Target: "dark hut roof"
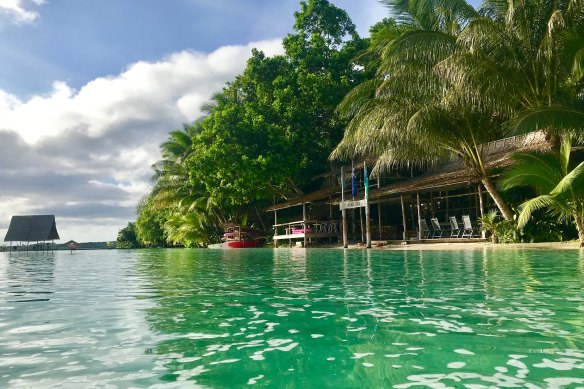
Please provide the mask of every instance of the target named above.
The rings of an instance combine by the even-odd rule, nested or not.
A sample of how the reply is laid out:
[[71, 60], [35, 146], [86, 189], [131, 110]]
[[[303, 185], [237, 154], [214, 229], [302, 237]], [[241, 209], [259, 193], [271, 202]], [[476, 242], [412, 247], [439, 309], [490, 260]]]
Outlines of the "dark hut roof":
[[13, 216], [7, 233], [4, 242], [30, 242], [56, 240], [60, 239], [56, 228], [55, 215], [31, 215], [29, 216]]

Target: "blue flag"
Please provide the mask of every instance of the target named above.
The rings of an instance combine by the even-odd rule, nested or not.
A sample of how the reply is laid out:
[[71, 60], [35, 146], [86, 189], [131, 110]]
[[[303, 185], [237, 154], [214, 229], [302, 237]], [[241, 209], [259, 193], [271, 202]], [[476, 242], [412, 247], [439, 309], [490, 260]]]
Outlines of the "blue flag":
[[356, 197], [358, 192], [357, 191], [357, 178], [356, 176], [354, 166], [352, 169], [352, 192], [351, 192], [353, 197]]
[[365, 200], [368, 200], [369, 194], [369, 181], [367, 167], [368, 166], [364, 165], [364, 178], [365, 196]]

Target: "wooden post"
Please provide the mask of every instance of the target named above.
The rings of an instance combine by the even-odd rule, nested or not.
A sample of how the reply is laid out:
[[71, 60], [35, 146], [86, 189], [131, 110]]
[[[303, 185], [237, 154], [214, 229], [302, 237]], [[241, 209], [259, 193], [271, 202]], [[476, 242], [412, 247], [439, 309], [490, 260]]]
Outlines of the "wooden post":
[[[277, 211], [278, 210], [274, 210], [274, 224], [276, 225], [278, 224]], [[278, 242], [275, 238], [274, 240], [274, 247], [277, 248], [278, 248]], [[277, 228], [278, 227], [274, 226], [274, 236], [277, 235]]]
[[429, 205], [432, 219], [433, 218], [435, 217], [434, 208], [433, 192], [430, 192], [430, 200]]
[[421, 240], [423, 237], [422, 224], [421, 220], [422, 220], [421, 210], [420, 197], [419, 191], [418, 193], [416, 193], [417, 202], [417, 206], [418, 226], [418, 238]]
[[447, 191], [445, 192], [446, 196], [446, 219], [448, 222], [449, 218], [449, 192]]
[[304, 237], [303, 242], [303, 247], [306, 248], [307, 239], [306, 234], [307, 234], [306, 227], [306, 205], [304, 202], [303, 207], [303, 225], [302, 223], [303, 229], [303, 233]]
[[[345, 208], [341, 206], [342, 210], [341, 212], [342, 214], [342, 228], [343, 242], [343, 246], [344, 248], [348, 248], [348, 232], [347, 213]], [[345, 181], [344, 170], [342, 166], [341, 169], [341, 198], [342, 196], [341, 204], [344, 205], [345, 195]]]
[[365, 205], [366, 231], [366, 235], [365, 240], [367, 248], [371, 248], [371, 225], [370, 208], [368, 192], [368, 183], [369, 179], [366, 164], [364, 161], [364, 175], [365, 197]]
[[[479, 207], [480, 205], [480, 217], [483, 218], [484, 216], [484, 202], [483, 198], [482, 187], [480, 183], [478, 185]], [[481, 230], [481, 236], [484, 240], [486, 237], [486, 231], [482, 229]]]
[[352, 237], [355, 241], [357, 239], [356, 236], [356, 209], [354, 208], [352, 208], [351, 217], [351, 225], [352, 229], [351, 234], [352, 232]]
[[343, 246], [344, 248], [348, 248], [348, 231], [347, 214], [346, 209], [342, 209], [342, 226], [343, 242]]
[[402, 211], [403, 231], [403, 240], [406, 241], [407, 239], [407, 220], [406, 216], [404, 200], [403, 195], [400, 195], [401, 205]]
[[378, 204], [378, 223], [379, 235], [379, 239], [382, 240], [382, 218], [381, 220], [382, 214], [382, 210], [381, 201], [379, 201]]
[[366, 245], [367, 249], [372, 247], [371, 240], [371, 229], [370, 210], [370, 206], [369, 201], [367, 201], [365, 209], [366, 227]]
[[366, 238], [365, 237], [365, 231], [363, 221], [363, 212], [361, 207], [359, 207], [359, 214], [360, 220], [359, 218], [360, 224], [361, 240], [359, 241], [364, 242], [365, 242]]

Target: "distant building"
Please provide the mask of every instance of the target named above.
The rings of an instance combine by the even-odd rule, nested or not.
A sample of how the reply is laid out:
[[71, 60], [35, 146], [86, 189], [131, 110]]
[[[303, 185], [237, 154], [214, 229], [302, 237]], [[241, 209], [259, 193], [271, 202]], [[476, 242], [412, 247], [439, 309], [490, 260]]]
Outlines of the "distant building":
[[17, 242], [21, 243], [26, 242], [27, 246], [32, 242], [36, 243], [53, 241], [60, 239], [56, 226], [55, 217], [54, 215], [32, 215], [28, 216], [13, 216], [8, 230], [4, 240], [6, 242]]

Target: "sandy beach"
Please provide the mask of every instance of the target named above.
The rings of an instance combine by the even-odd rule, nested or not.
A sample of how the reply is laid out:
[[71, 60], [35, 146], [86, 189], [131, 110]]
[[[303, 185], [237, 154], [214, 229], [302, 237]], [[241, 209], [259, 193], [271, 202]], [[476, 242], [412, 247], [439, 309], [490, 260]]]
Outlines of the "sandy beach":
[[[502, 244], [494, 244], [490, 242], [444, 243], [422, 243], [408, 242], [408, 245], [398, 244], [386, 245], [379, 247], [374, 246], [372, 249], [377, 250], [452, 250], [457, 251], [461, 250], [490, 249], [502, 250], [515, 249], [531, 249], [554, 250], [584, 250], [584, 248], [579, 247], [579, 241], [570, 241], [566, 242], [554, 242], [532, 243]], [[351, 245], [348, 249], [363, 249], [365, 246], [355, 245]]]

